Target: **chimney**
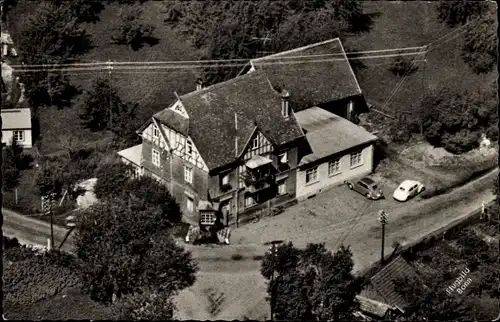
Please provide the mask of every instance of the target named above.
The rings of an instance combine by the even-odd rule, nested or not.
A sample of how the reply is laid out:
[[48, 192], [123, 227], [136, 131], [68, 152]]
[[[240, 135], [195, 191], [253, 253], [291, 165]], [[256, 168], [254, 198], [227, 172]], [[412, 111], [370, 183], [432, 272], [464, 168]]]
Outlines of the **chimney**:
[[286, 118], [288, 118], [290, 109], [289, 108], [289, 100], [290, 94], [287, 90], [283, 90], [281, 91], [282, 107], [282, 115]]
[[197, 78], [196, 83], [196, 90], [199, 91], [203, 89], [203, 80], [201, 78]]

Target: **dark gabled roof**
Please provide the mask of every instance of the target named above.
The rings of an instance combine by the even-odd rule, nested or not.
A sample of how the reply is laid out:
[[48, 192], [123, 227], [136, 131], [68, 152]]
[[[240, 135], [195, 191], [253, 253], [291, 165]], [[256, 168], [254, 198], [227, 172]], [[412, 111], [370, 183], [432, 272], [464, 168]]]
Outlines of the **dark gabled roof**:
[[270, 80], [273, 87], [280, 92], [283, 88], [290, 92], [291, 100], [296, 111], [353, 96], [362, 94], [339, 37], [330, 40], [298, 48], [288, 51], [252, 60], [252, 64], [256, 70], [262, 70]]
[[189, 119], [184, 117], [178, 113], [174, 111], [169, 108], [167, 108], [153, 115], [153, 117], [162, 123], [166, 125], [180, 133], [184, 135], [188, 135], [189, 125]]
[[[188, 133], [210, 170], [223, 166], [234, 161], [236, 157], [236, 149], [235, 138], [237, 138], [239, 155], [256, 127], [275, 145], [279, 146], [304, 136], [293, 114], [286, 120], [281, 114], [281, 97], [271, 86], [267, 78], [261, 72], [255, 72], [184, 95], [179, 98], [189, 116]], [[169, 126], [175, 125], [182, 129], [183, 123], [179, 120], [172, 120], [173, 112], [161, 111], [154, 116], [159, 120]], [[235, 126], [236, 119], [238, 129], [236, 134]]]
[[385, 300], [384, 302], [392, 306], [396, 306], [402, 311], [407, 308], [409, 303], [396, 291], [394, 281], [398, 279], [411, 278], [419, 279], [417, 274], [410, 264], [409, 264], [400, 256], [399, 256], [373, 276], [370, 281], [373, 286], [377, 291]]

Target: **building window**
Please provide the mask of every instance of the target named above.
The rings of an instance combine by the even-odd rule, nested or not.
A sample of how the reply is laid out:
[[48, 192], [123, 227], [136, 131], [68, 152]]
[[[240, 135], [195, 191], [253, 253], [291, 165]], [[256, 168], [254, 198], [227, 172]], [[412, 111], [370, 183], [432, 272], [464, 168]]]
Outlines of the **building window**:
[[142, 174], [142, 169], [139, 167], [135, 167], [134, 172], [135, 172], [134, 174], [136, 178], [139, 178]]
[[192, 143], [189, 141], [187, 141], [187, 153], [190, 157], [193, 153]]
[[186, 182], [191, 183], [193, 182], [193, 169], [190, 167], [185, 166], [184, 169], [184, 178]]
[[351, 100], [348, 104], [347, 117], [349, 121], [352, 118], [354, 110], [354, 102], [352, 101]]
[[281, 195], [286, 194], [286, 184], [285, 180], [278, 182], [278, 195]]
[[154, 165], [159, 167], [160, 165], [160, 152], [158, 150], [154, 149], [152, 149], [152, 162]]
[[14, 140], [17, 142], [21, 142], [24, 141], [24, 131], [13, 131]]
[[350, 166], [353, 167], [358, 166], [362, 164], [362, 151], [357, 152], [353, 153], [350, 156]]
[[245, 207], [249, 207], [253, 205], [255, 203], [253, 197], [249, 195], [248, 194], [245, 198]]
[[221, 184], [222, 186], [225, 185], [229, 184], [229, 174], [225, 174], [227, 175], [223, 175], [221, 179]]
[[159, 130], [156, 125], [153, 125], [153, 137], [154, 139], [158, 139], [159, 137]]
[[287, 152], [285, 152], [283, 153], [278, 156], [279, 162], [280, 163], [282, 163], [283, 164], [288, 162], [287, 156]]
[[200, 223], [206, 225], [211, 225], [215, 223], [216, 219], [215, 214], [211, 213], [203, 212], [201, 213], [200, 214]]
[[257, 149], [259, 146], [259, 138], [257, 137], [255, 137], [252, 142], [252, 149]]
[[185, 197], [187, 198], [186, 201], [186, 207], [188, 211], [193, 212], [194, 208], [194, 202], [193, 198], [189, 197]]
[[335, 174], [340, 172], [340, 159], [336, 159], [329, 162], [328, 167], [328, 174], [330, 175]]
[[318, 176], [317, 172], [318, 168], [317, 167], [313, 167], [315, 168], [309, 169], [306, 172], [306, 183], [310, 183], [314, 182], [318, 180]]

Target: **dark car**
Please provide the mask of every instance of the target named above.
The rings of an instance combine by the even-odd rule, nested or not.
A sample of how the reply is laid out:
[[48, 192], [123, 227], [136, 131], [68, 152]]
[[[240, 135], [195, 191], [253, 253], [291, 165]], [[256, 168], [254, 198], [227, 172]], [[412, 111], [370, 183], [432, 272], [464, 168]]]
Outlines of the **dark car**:
[[350, 180], [346, 180], [345, 183], [351, 190], [354, 190], [366, 196], [367, 198], [375, 200], [383, 198], [384, 196], [382, 191], [375, 181], [367, 177], [363, 177], [365, 178]]

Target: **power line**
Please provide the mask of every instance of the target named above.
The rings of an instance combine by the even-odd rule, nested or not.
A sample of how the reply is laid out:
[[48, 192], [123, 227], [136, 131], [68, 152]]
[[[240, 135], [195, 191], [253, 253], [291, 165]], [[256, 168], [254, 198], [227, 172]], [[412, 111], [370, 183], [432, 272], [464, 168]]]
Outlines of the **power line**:
[[[243, 62], [248, 63], [251, 59], [220, 59], [216, 60], [201, 60], [179, 61], [141, 61], [137, 62], [131, 61], [117, 62], [113, 62], [114, 65], [150, 65], [173, 64], [201, 64], [208, 63], [206, 64], [228, 62]], [[106, 66], [109, 62], [99, 61], [93, 61], [95, 62], [83, 63], [72, 63], [50, 64], [33, 64], [29, 65], [25, 64], [17, 65], [11, 65], [12, 68], [48, 67], [55, 67], [62, 66], [66, 67], [79, 66]], [[334, 53], [330, 54], [319, 54], [313, 55], [291, 56], [279, 56], [266, 58], [267, 61], [278, 60], [284, 60], [303, 59], [311, 57], [320, 57], [343, 56], [344, 53]], [[400, 48], [381, 50], [362, 51], [345, 53], [347, 55], [368, 54], [366, 53], [388, 52], [415, 49], [421, 49], [424, 47], [409, 47], [407, 48]], [[403, 53], [399, 54], [392, 54], [358, 57], [352, 57], [349, 59], [365, 59], [380, 58], [411, 55], [415, 55], [417, 53]], [[344, 61], [346, 58], [339, 58], [338, 61]]]
[[[472, 23], [470, 20], [468, 23], [461, 27], [452, 31], [441, 37], [433, 41], [426, 46], [425, 45], [426, 51], [421, 53], [425, 55], [432, 51], [443, 44], [459, 36], [465, 32], [468, 25]], [[416, 65], [416, 60], [418, 57], [412, 62], [412, 64], [403, 78], [391, 94], [382, 107], [380, 111], [384, 111], [394, 96], [399, 90], [410, 74]], [[456, 36], [452, 34], [457, 33]]]
[[[167, 65], [153, 66], [141, 66], [121, 65], [120, 62], [113, 62], [112, 65], [113, 70], [140, 70], [142, 71], [150, 69], [185, 69], [208, 68], [242, 67], [247, 65], [247, 62], [238, 64], [222, 64], [200, 65], [193, 64], [191, 65], [184, 65], [171, 63]], [[61, 68], [57, 69], [53, 68], [43, 68], [31, 69], [21, 65], [21, 69], [14, 69], [14, 72], [22, 73], [29, 72], [63, 71], [67, 72], [72, 71], [88, 71], [109, 70], [110, 66], [108, 62], [96, 66], [68, 68]], [[346, 61], [346, 59], [339, 59], [332, 58], [328, 59], [286, 61], [274, 62], [266, 61], [258, 64], [262, 66], [271, 65], [286, 65], [316, 63], [338, 61]], [[350, 58], [350, 60], [386, 58], [400, 56], [420, 54], [416, 53], [397, 54], [359, 57]], [[82, 65], [84, 64], [72, 64], [68, 66], [75, 66]], [[58, 65], [52, 65], [52, 67], [56, 67]], [[303, 56], [299, 58], [305, 58]]]

